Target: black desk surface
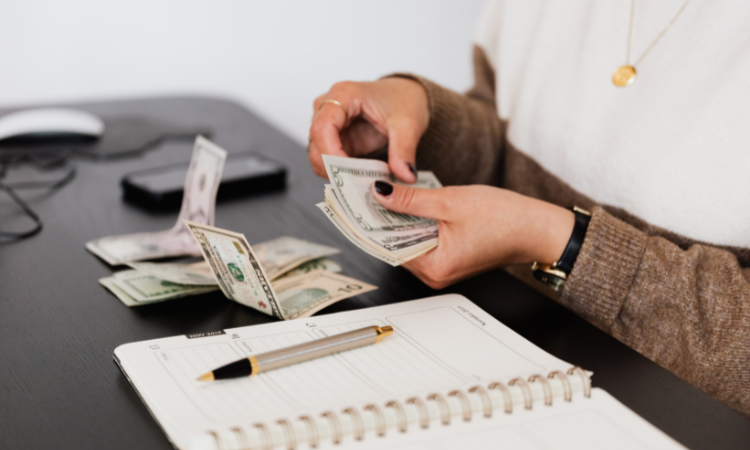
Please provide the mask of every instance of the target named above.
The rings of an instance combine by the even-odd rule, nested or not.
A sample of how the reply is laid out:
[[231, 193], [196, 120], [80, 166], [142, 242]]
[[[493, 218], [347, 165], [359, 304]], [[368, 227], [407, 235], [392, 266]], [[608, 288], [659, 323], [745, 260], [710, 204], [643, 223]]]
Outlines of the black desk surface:
[[[119, 180], [128, 171], [190, 160], [192, 141], [171, 141], [145, 154], [104, 162], [76, 159], [77, 179], [56, 194], [24, 194], [46, 224], [41, 234], [25, 241], [0, 246], [0, 448], [29, 449], [56, 448], [167, 449], [171, 446], [111, 357], [114, 348], [124, 343], [181, 334], [216, 330], [266, 322], [271, 318], [224, 298], [220, 292], [136, 308], [128, 308], [96, 282], [113, 269], [83, 248], [86, 241], [103, 236], [164, 229], [173, 226], [177, 213], [153, 215], [122, 202]], [[750, 448], [750, 422], [547, 298], [501, 271], [493, 271], [444, 290], [465, 295], [505, 324], [550, 353], [594, 372], [593, 385], [603, 388], [647, 420], [690, 448]], [[243, 232], [252, 244], [286, 234], [341, 248], [342, 254], [332, 257], [344, 266], [346, 274], [381, 287], [377, 291], [335, 304], [320, 314], [425, 297], [437, 294], [404, 270], [388, 266], [352, 246], [313, 205], [323, 200], [323, 181], [312, 174], [303, 148], [244, 108], [227, 101], [198, 98], [169, 98], [76, 105], [107, 118], [131, 114], [214, 130], [212, 139], [231, 153], [252, 150], [284, 162], [290, 170], [286, 191], [218, 203], [216, 210], [216, 226]], [[0, 193], [0, 229], [23, 226], [18, 209]]]

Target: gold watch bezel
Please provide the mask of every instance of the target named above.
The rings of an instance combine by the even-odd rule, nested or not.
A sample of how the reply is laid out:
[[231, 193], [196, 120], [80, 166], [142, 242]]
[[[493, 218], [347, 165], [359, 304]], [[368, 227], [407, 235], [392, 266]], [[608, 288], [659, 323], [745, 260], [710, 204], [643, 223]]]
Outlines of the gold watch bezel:
[[536, 262], [534, 262], [531, 267], [534, 277], [541, 282], [559, 292], [564, 286], [567, 279], [567, 274], [561, 270], [557, 269], [556, 264], [543, 264]]

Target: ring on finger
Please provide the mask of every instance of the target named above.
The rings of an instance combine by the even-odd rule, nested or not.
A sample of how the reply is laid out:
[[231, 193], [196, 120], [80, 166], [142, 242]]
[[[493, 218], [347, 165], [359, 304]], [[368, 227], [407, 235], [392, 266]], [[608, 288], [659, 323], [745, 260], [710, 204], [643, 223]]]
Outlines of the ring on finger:
[[312, 137], [310, 136], [308, 136], [308, 142], [306, 147], [306, 151], [308, 155], [310, 152], [310, 144], [311, 146]]
[[322, 109], [324, 105], [329, 103], [332, 104], [336, 105], [342, 108], [345, 114], [345, 120], [348, 120], [348, 113], [347, 109], [343, 104], [336, 100], [332, 99], [328, 99], [324, 101], [323, 101], [318, 109], [319, 112]]

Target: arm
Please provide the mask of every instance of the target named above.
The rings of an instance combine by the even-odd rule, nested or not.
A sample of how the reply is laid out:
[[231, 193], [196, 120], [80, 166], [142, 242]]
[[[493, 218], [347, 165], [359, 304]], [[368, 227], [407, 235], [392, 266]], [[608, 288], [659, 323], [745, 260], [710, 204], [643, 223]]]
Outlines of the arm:
[[562, 303], [646, 356], [739, 411], [750, 415], [750, 269], [741, 267], [735, 255], [729, 251], [703, 244], [695, 244], [684, 250], [664, 237], [652, 236], [628, 224], [598, 206], [594, 211], [583, 246], [560, 299]]

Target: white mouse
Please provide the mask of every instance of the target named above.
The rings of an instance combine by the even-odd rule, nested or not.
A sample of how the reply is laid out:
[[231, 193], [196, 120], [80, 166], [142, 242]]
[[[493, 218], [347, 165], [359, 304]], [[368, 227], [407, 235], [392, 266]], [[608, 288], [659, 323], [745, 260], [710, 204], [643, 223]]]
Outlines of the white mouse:
[[100, 137], [104, 132], [105, 126], [103, 121], [98, 117], [90, 113], [81, 110], [58, 108], [41, 108], [18, 111], [0, 117], [0, 140], [16, 137], [54, 135], [79, 135], [93, 137]]

